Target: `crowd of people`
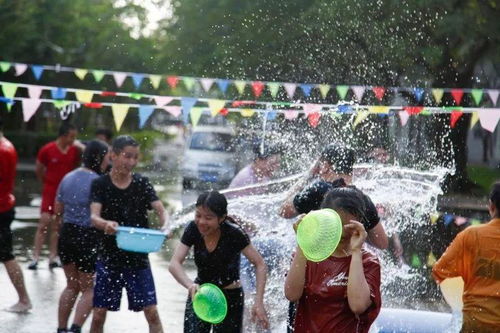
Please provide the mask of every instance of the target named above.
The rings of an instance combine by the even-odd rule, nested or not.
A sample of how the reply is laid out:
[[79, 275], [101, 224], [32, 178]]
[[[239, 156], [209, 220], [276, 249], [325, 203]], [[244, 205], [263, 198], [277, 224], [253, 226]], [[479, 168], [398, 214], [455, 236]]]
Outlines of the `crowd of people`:
[[[110, 131], [99, 131], [96, 139], [86, 142], [76, 142], [77, 128], [64, 122], [56, 140], [42, 147], [37, 155], [36, 174], [43, 185], [40, 221], [36, 231], [32, 261], [27, 268], [35, 270], [39, 267], [41, 250], [49, 230], [49, 267], [53, 269], [62, 266], [67, 282], [59, 300], [57, 332], [80, 332], [86, 320], [91, 317], [90, 332], [103, 332], [107, 311], [119, 311], [124, 287], [127, 293], [129, 310], [143, 312], [151, 332], [164, 332], [157, 306], [156, 287], [147, 254], [124, 251], [117, 246], [115, 235], [119, 226], [149, 228], [148, 210], [154, 210], [163, 231], [168, 230], [169, 218], [149, 179], [134, 171], [139, 159], [140, 145], [131, 137], [123, 134], [112, 141]], [[381, 269], [378, 257], [365, 247], [365, 242], [378, 249], [388, 249], [389, 242], [376, 206], [368, 196], [352, 184], [353, 166], [356, 160], [355, 151], [343, 144], [333, 143], [325, 147], [312, 167], [303, 178], [291, 187], [277, 214], [290, 220], [290, 227], [296, 230], [304, 215], [311, 211], [326, 208], [334, 209], [340, 215], [343, 231], [339, 245], [330, 257], [320, 262], [309, 262], [298, 245], [290, 257], [290, 267], [283, 286], [284, 295], [290, 302], [287, 328], [291, 332], [367, 332], [381, 310]], [[271, 326], [264, 299], [268, 269], [265, 256], [253, 242], [240, 220], [229, 212], [225, 195], [213, 190], [200, 194], [196, 202], [193, 221], [187, 224], [169, 264], [169, 272], [187, 292], [184, 319], [184, 332], [243, 332], [245, 296], [240, 269], [242, 258], [255, 268], [255, 294], [250, 314], [254, 322], [264, 330], [269, 330]], [[495, 332], [500, 326], [500, 251], [498, 246], [500, 238], [500, 184], [495, 184], [491, 193], [489, 208], [493, 220], [487, 224], [467, 229], [456, 238], [434, 268], [434, 276], [438, 283], [449, 277], [462, 276], [465, 282], [463, 332]], [[23, 273], [13, 254], [11, 224], [15, 216], [15, 199], [13, 195], [17, 158], [15, 147], [4, 137], [0, 127], [0, 256], [20, 300], [7, 310], [14, 312], [31, 311], [32, 305], [24, 284]], [[238, 195], [260, 194], [244, 186], [269, 181], [280, 164], [280, 150], [273, 146], [259, 146], [254, 151], [255, 157], [252, 163], [240, 171], [229, 187], [245, 187]], [[228, 305], [227, 315], [221, 323], [211, 324], [199, 319], [193, 309], [193, 297], [203, 283], [211, 283], [221, 288]], [[198, 275], [193, 280], [186, 274], [183, 265], [192, 248]], [[73, 322], [69, 326], [69, 317], [74, 310]]]

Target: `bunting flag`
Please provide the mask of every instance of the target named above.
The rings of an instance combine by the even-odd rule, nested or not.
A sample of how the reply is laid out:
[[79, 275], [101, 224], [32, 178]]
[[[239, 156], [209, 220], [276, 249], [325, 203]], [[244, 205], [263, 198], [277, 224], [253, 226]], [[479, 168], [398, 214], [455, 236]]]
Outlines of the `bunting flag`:
[[361, 86], [351, 86], [351, 88], [353, 91], [357, 101], [360, 103], [363, 97], [365, 91], [365, 87]]
[[349, 87], [344, 85], [339, 85], [335, 87], [337, 88], [336, 89], [337, 93], [342, 101], [343, 100], [344, 100], [347, 94]]
[[14, 65], [15, 71], [15, 76], [21, 76], [27, 69], [29, 67], [25, 64], [16, 64]]
[[382, 101], [383, 98], [385, 93], [385, 89], [384, 87], [376, 86], [377, 87], [373, 87], [372, 90], [374, 93], [376, 98], [380, 101]]
[[418, 103], [422, 102], [424, 93], [426, 91], [422, 88], [417, 88], [419, 87], [413, 89], [413, 90], [415, 97], [415, 98]]
[[499, 90], [495, 90], [489, 89], [488, 91], [488, 95], [489, 95], [491, 100], [493, 104], [493, 106], [497, 106], [496, 105], [498, 98], [499, 94]]
[[[74, 70], [74, 74], [81, 80], [85, 80], [84, 79], [88, 72], [88, 70], [84, 69], [78, 69], [78, 68]], [[115, 75], [114, 73], [113, 75]]]
[[96, 82], [96, 83], [100, 83], [100, 82], [103, 78], [105, 74], [105, 72], [101, 70], [92, 70], [92, 73]]
[[227, 116], [229, 112], [230, 111], [226, 108], [222, 109], [221, 110], [219, 113], [223, 116]]
[[284, 83], [283, 85], [287, 94], [290, 99], [293, 99], [297, 85], [298, 84], [292, 83]]
[[407, 112], [408, 111], [404, 110], [399, 112], [398, 113], [402, 127], [406, 125], [408, 120], [410, 116]]
[[66, 96], [67, 91], [66, 88], [56, 87], [51, 89], [51, 95], [52, 99], [56, 99], [63, 100]]
[[253, 92], [255, 97], [258, 98], [260, 97], [262, 93], [265, 86], [261, 81], [255, 81], [251, 83], [252, 90]]
[[450, 120], [450, 124], [451, 128], [455, 128], [457, 122], [463, 114], [463, 112], [458, 110], [452, 110]]
[[372, 106], [368, 107], [368, 112], [372, 114], [388, 114], [389, 112], [389, 107], [387, 106]]
[[167, 107], [163, 107], [163, 109], [175, 117], [177, 117], [182, 113], [181, 109], [183, 109], [179, 106], [165, 106]]
[[140, 93], [129, 93], [129, 97], [134, 99], [137, 100], [141, 100], [144, 96], [144, 94]]
[[182, 112], [184, 124], [188, 124], [189, 116], [190, 113], [193, 106], [197, 103], [197, 99], [195, 98], [187, 97], [183, 97], [182, 99], [181, 97], [181, 102]]
[[80, 102], [83, 103], [91, 103], [94, 95], [92, 91], [84, 90], [79, 90], [75, 92], [76, 99]]
[[114, 80], [117, 87], [120, 88], [123, 84], [127, 76], [127, 74], [122, 72], [114, 72], [113, 75]]
[[411, 260], [411, 266], [414, 268], [420, 268], [422, 265], [419, 256], [415, 253], [413, 253]]
[[424, 109], [425, 108], [421, 106], [417, 106], [409, 107], [407, 106], [402, 108], [409, 114], [407, 115], [415, 115], [421, 113]]
[[328, 93], [331, 88], [331, 86], [327, 84], [321, 84], [317, 86], [320, 92], [323, 99], [325, 99], [328, 94]]
[[6, 72], [10, 69], [11, 65], [10, 63], [6, 62], [0, 62], [0, 71], [2, 72]]
[[440, 104], [442, 100], [442, 98], [444, 94], [444, 90], [442, 89], [432, 89], [431, 91], [433, 96], [436, 103], [436, 104]]
[[352, 112], [352, 107], [348, 104], [342, 104], [344, 105], [339, 105], [338, 108], [338, 112], [341, 113], [347, 113]]
[[160, 85], [161, 80], [161, 76], [159, 75], [149, 75], [149, 78], [151, 85], [154, 89], [158, 89]]
[[36, 99], [32, 98], [33, 99], [23, 99], [22, 102], [23, 114], [23, 118], [24, 122], [28, 122], [36, 112], [41, 103], [40, 99]]
[[220, 79], [216, 80], [217, 85], [221, 91], [221, 92], [225, 94], [227, 90], [230, 83], [230, 80], [223, 79]]
[[298, 116], [299, 112], [295, 110], [286, 110], [284, 114], [285, 118], [285, 119], [290, 120], [296, 119]]
[[126, 104], [112, 104], [111, 107], [117, 132], [119, 132], [121, 127], [128, 112], [130, 106]]
[[52, 102], [55, 107], [59, 109], [61, 109], [73, 103], [71, 102], [73, 101], [61, 100], [56, 100]]
[[266, 119], [271, 121], [275, 120], [277, 116], [277, 112], [272, 110], [266, 112]]
[[472, 129], [479, 120], [479, 116], [478, 112], [472, 112], [470, 125], [470, 129]]
[[[167, 76], [166, 81], [170, 88], [174, 89], [176, 88], [179, 81], [179, 77], [177, 76]], [[191, 90], [191, 88], [188, 88], [188, 90]]]
[[37, 65], [31, 65], [31, 69], [34, 76], [37, 81], [40, 80], [41, 76], [42, 76], [43, 72], [44, 71], [43, 66]]
[[184, 85], [188, 91], [191, 91], [196, 83], [196, 80], [194, 78], [184, 77], [182, 80]]
[[154, 111], [154, 106], [150, 105], [140, 105], [138, 109], [139, 115], [139, 128], [142, 129], [147, 121], [150, 117]]
[[213, 117], [215, 116], [219, 113], [221, 109], [223, 109], [226, 103], [226, 101], [224, 100], [210, 99], [212, 100], [208, 100], [208, 106], [211, 112], [211, 116]]
[[27, 87], [28, 91], [28, 96], [33, 99], [38, 99], [40, 98], [42, 93], [43, 88], [44, 87], [40, 86], [31, 85]]
[[478, 106], [480, 103], [482, 99], [483, 94], [483, 90], [481, 89], [472, 89], [471, 94], [474, 100], [476, 106]]
[[451, 94], [457, 106], [461, 104], [461, 101], [464, 93], [462, 89], [452, 89], [451, 92]]
[[192, 122], [193, 127], [197, 126], [197, 125], [202, 114], [204, 110], [204, 108], [200, 107], [193, 107], [190, 112], [191, 124]]
[[140, 74], [134, 73], [133, 75], [132, 73], [132, 78], [134, 86], [138, 90], [144, 78], [144, 74]]
[[212, 86], [214, 82], [214, 79], [207, 78], [204, 78], [200, 79], [201, 86], [202, 86], [205, 92], [208, 92]]
[[364, 111], [359, 111], [356, 116], [353, 124], [353, 128], [356, 128], [360, 122], [361, 123], [364, 120], [369, 116], [369, 112], [366, 110], [362, 110]]
[[435, 256], [432, 251], [428, 254], [427, 258], [427, 262], [426, 263], [427, 267], [433, 267], [437, 261]]
[[302, 105], [303, 109], [303, 112], [308, 116], [313, 113], [317, 113], [321, 111], [323, 106], [320, 104], [304, 104]]
[[309, 97], [312, 89], [313, 87], [313, 85], [309, 84], [300, 84], [300, 87], [306, 97]]
[[267, 85], [268, 88], [272, 97], [275, 98], [276, 98], [278, 92], [280, 87], [280, 84], [275, 82], [269, 82]]
[[321, 117], [321, 113], [319, 112], [315, 112], [311, 113], [307, 116], [308, 122], [311, 127], [316, 128], [318, 125]]
[[18, 86], [17, 84], [9, 83], [2, 83], [1, 86], [3, 93], [4, 97], [8, 98], [9, 99], [13, 99], [14, 95], [15, 96]]
[[157, 106], [164, 106], [170, 103], [173, 99], [173, 97], [165, 96], [154, 96], [153, 98]]
[[499, 109], [481, 110], [478, 111], [479, 115], [479, 119], [482, 127], [486, 130], [492, 133], [493, 133], [500, 119], [500, 107]]
[[245, 89], [246, 83], [246, 81], [236, 80], [238, 81], [234, 81], [234, 84], [237, 89], [238, 93], [241, 95], [243, 94]]

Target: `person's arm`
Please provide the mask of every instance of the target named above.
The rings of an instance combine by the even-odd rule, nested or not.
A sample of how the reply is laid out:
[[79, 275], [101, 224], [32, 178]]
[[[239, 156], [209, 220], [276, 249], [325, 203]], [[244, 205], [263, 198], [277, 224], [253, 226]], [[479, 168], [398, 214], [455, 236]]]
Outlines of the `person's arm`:
[[467, 277], [465, 276], [468, 270], [465, 262], [467, 262], [465, 251], [468, 247], [466, 243], [466, 229], [458, 234], [441, 257], [432, 268], [432, 274], [437, 283], [441, 283], [444, 279], [461, 276], [465, 281]]
[[176, 280], [178, 282], [188, 290], [192, 299], [199, 287], [193, 280], [189, 278], [182, 266], [189, 252], [190, 248], [186, 245], [182, 243], [179, 243], [175, 250], [172, 258], [169, 265], [169, 271]]
[[268, 317], [267, 316], [264, 305], [264, 297], [265, 287], [267, 276], [267, 266], [259, 252], [250, 244], [245, 247], [242, 251], [243, 255], [255, 266], [256, 270], [256, 282], [257, 284], [255, 301], [252, 310], [252, 318], [253, 320], [257, 319], [258, 321], [264, 329], [268, 329], [269, 325]]
[[160, 225], [161, 225], [160, 229], [165, 232], [168, 226], [168, 215], [161, 200], [157, 200], [151, 203], [152, 207], [155, 211], [159, 219]]
[[115, 234], [119, 225], [116, 221], [112, 221], [108, 220], [102, 218], [101, 215], [102, 203], [92, 202], [90, 206], [91, 212], [91, 221], [93, 226], [99, 230], [103, 230], [105, 234]]
[[380, 249], [387, 249], [389, 245], [389, 241], [386, 233], [382, 223], [378, 222], [373, 228], [368, 231], [368, 242], [372, 245]]
[[294, 302], [298, 301], [302, 296], [304, 290], [305, 282], [305, 276], [307, 260], [303, 254], [299, 246], [297, 246], [293, 260], [285, 280], [285, 296], [289, 301]]
[[62, 224], [62, 218], [64, 211], [64, 206], [63, 202], [56, 200], [54, 204], [54, 220], [58, 226]]
[[35, 173], [38, 180], [43, 184], [43, 183], [45, 176], [46, 168], [44, 164], [43, 164], [38, 160], [37, 159], [36, 164]]

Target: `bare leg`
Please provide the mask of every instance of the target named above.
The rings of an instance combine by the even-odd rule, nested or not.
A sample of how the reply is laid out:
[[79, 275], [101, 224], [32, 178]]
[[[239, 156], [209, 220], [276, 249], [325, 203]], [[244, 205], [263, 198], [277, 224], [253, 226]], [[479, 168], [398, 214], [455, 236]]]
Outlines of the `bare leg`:
[[44, 212], [45, 213], [41, 213], [40, 219], [38, 224], [37, 229], [35, 236], [34, 245], [33, 260], [38, 261], [40, 256], [41, 250], [45, 241], [45, 238], [48, 231], [48, 227], [53, 216], [48, 213]]
[[161, 322], [157, 309], [156, 305], [152, 305], [144, 308], [144, 313], [149, 326], [149, 332], [152, 333], [163, 333], [162, 323]]
[[82, 293], [81, 297], [77, 305], [76, 309], [73, 323], [81, 327], [85, 322], [89, 315], [92, 309], [93, 301], [93, 273], [86, 273], [78, 271], [79, 284], [80, 290]]
[[60, 228], [60, 224], [56, 222], [56, 220], [51, 218], [51, 224], [50, 222], [51, 228], [51, 232], [49, 240], [49, 262], [50, 262], [54, 261], [57, 256], [58, 245], [58, 241]]
[[67, 328], [67, 322], [79, 293], [78, 274], [74, 263], [63, 266], [67, 281], [67, 286], [63, 291], [61, 295], [59, 300], [58, 317], [58, 328]]
[[11, 260], [3, 263], [5, 266], [10, 279], [18, 295], [19, 299], [18, 303], [15, 304], [6, 310], [14, 312], [25, 312], [31, 309], [32, 305], [26, 290], [22, 271], [19, 265], [15, 259]]
[[91, 326], [90, 333], [103, 333], [103, 329], [106, 318], [107, 310], [106, 308], [94, 308], [93, 310], [93, 314]]

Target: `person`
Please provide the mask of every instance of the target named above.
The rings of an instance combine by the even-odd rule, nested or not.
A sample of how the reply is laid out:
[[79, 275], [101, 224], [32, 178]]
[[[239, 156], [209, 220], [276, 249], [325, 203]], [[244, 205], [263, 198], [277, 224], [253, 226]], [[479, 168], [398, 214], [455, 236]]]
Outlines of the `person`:
[[149, 260], [147, 254], [125, 251], [118, 248], [115, 235], [119, 226], [124, 226], [144, 228], [149, 228], [147, 211], [151, 208], [155, 210], [163, 229], [167, 228], [167, 216], [164, 208], [148, 178], [133, 172], [138, 162], [140, 148], [138, 143], [131, 136], [123, 135], [118, 137], [112, 142], [111, 159], [113, 166], [109, 174], [101, 176], [93, 181], [91, 188], [91, 219], [93, 226], [104, 232], [96, 264], [96, 273], [93, 304], [93, 316], [91, 326], [91, 333], [103, 332], [107, 311], [119, 311], [122, 289], [126, 288], [129, 304], [129, 311], [143, 311], [149, 326], [149, 330], [154, 333], [163, 332], [163, 328], [158, 312], [155, 286]]
[[23, 274], [21, 269], [15, 258], [12, 247], [13, 237], [10, 226], [14, 219], [15, 215], [15, 198], [13, 194], [16, 174], [17, 154], [16, 150], [12, 143], [3, 135], [3, 125], [1, 117], [0, 120], [0, 260], [4, 265], [8, 275], [18, 295], [19, 301], [5, 310], [12, 312], [26, 312], [33, 308], [25, 286]]
[[49, 238], [49, 268], [61, 267], [57, 257], [57, 247], [59, 227], [54, 221], [53, 215], [55, 198], [58, 186], [63, 177], [72, 170], [79, 166], [81, 152], [77, 147], [73, 145], [77, 135], [77, 130], [75, 126], [67, 122], [63, 122], [59, 129], [58, 135], [57, 139], [43, 146], [38, 152], [36, 164], [36, 175], [39, 181], [43, 184], [40, 220], [36, 232], [34, 242], [33, 260], [27, 268], [37, 270], [41, 251], [49, 226], [51, 226], [51, 234]]
[[[90, 190], [92, 181], [105, 171], [108, 165], [108, 145], [100, 140], [93, 140], [88, 142], [83, 155], [83, 165], [65, 176], [59, 185], [54, 208], [56, 223], [63, 221], [58, 246], [58, 253], [63, 265], [64, 272], [66, 276], [67, 284], [59, 299], [58, 320], [58, 332], [65, 332], [80, 333], [83, 325], [92, 309], [93, 291], [93, 278], [97, 253], [97, 239], [96, 230], [92, 227], [90, 219]], [[76, 308], [72, 326], [68, 332], [67, 326], [68, 320], [79, 293], [81, 293], [81, 297]]]
[[[186, 227], [169, 265], [169, 270], [176, 280], [189, 291], [186, 304], [184, 320], [184, 332], [191, 333], [209, 332], [213, 326], [213, 332], [242, 332], [242, 325], [244, 306], [244, 293], [239, 280], [240, 252], [255, 265], [257, 273], [257, 290], [254, 304], [251, 312], [254, 319], [265, 329], [270, 327], [264, 305], [264, 296], [267, 268], [260, 254], [255, 250], [246, 234], [227, 214], [227, 201], [224, 195], [216, 191], [201, 193], [196, 202], [195, 219]], [[202, 283], [212, 283], [221, 288], [227, 300], [228, 306], [227, 315], [221, 323], [214, 325], [202, 321], [195, 316], [191, 300]], [[182, 266], [191, 247], [194, 247], [194, 259], [199, 273], [194, 281], [188, 277]]]
[[[292, 302], [298, 302], [294, 326], [294, 333], [309, 332], [354, 332], [367, 333], [371, 325], [376, 318], [381, 308], [380, 277], [380, 265], [377, 257], [363, 248], [367, 233], [362, 222], [366, 218], [363, 198], [355, 188], [333, 188], [326, 196], [320, 208], [332, 208], [339, 214], [343, 227], [342, 236], [339, 244], [332, 255], [323, 261], [319, 262], [308, 261], [298, 245], [285, 283], [285, 296]], [[294, 226], [295, 230], [300, 223], [300, 218]]]
[[500, 239], [500, 183], [496, 182], [492, 187], [489, 197], [488, 209], [492, 220], [486, 224], [470, 226], [458, 234], [440, 258], [433, 267], [432, 272], [434, 279], [439, 283], [448, 278], [457, 277], [462, 277], [464, 282], [463, 303], [463, 322], [461, 332], [467, 333], [476, 332], [487, 333], [498, 332], [500, 325]]
[[[97, 128], [95, 132], [95, 138], [96, 140], [100, 140], [104, 142], [109, 146], [111, 145], [113, 137], [113, 133], [110, 129], [106, 128]], [[85, 141], [75, 140], [74, 145], [78, 147], [81, 151], [84, 151], [89, 141]]]

